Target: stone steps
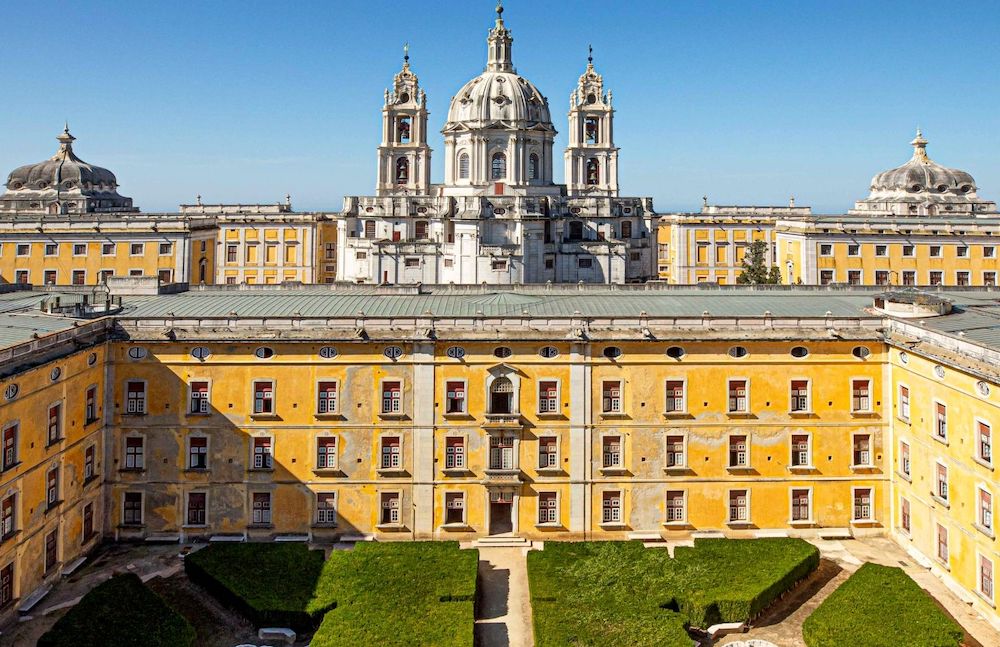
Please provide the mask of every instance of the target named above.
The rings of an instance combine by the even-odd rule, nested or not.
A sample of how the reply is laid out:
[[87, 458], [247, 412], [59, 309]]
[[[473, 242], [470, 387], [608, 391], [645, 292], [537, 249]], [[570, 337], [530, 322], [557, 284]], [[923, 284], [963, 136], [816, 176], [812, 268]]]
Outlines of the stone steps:
[[498, 536], [491, 536], [480, 538], [473, 542], [473, 547], [480, 548], [496, 547], [523, 548], [531, 548], [532, 544], [530, 540], [520, 537], [509, 535], [500, 535]]

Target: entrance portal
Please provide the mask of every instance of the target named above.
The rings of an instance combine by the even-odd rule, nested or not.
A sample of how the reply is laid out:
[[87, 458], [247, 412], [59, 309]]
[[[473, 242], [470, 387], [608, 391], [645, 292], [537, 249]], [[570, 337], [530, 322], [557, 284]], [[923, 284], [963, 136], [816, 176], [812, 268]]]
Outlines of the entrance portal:
[[509, 491], [494, 491], [490, 493], [489, 528], [489, 534], [492, 535], [513, 533], [513, 528], [512, 514], [513, 512], [513, 492]]

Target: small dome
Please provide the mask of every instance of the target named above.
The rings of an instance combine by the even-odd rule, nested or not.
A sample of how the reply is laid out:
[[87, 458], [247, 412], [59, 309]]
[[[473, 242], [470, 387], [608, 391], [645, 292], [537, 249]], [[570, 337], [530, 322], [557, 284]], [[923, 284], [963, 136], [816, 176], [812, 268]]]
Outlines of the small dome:
[[913, 194], [921, 193], [963, 195], [976, 193], [976, 186], [973, 177], [964, 171], [944, 167], [929, 159], [926, 150], [928, 142], [918, 129], [916, 138], [910, 143], [914, 148], [913, 157], [902, 166], [878, 174], [872, 179], [871, 188], [873, 195], [877, 193], [894, 193], [903, 192]]
[[542, 123], [552, 123], [547, 99], [541, 93], [530, 81], [513, 72], [487, 71], [466, 83], [451, 102], [447, 120], [449, 124], [460, 122], [475, 126], [497, 121], [514, 122], [521, 126]]

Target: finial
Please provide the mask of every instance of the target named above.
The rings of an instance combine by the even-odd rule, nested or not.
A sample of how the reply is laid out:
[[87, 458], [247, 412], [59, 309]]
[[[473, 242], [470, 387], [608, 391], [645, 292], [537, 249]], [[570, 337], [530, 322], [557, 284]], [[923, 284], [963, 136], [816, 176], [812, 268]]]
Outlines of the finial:
[[593, 49], [591, 44], [588, 44], [588, 64], [592, 65], [593, 61]]
[[199, 193], [196, 197], [196, 202], [197, 206], [202, 206], [202, 197]]
[[65, 120], [64, 123], [64, 133], [69, 133], [68, 120]]
[[404, 44], [403, 48], [404, 54], [404, 63], [408, 62], [409, 60], [409, 47], [408, 42]]
[[708, 206], [708, 199], [707, 195], [703, 195], [702, 200], [703, 198], [703, 206]]
[[291, 198], [289, 193], [286, 193], [285, 200], [285, 204], [290, 207], [291, 205]]
[[502, 0], [498, 0], [496, 8], [497, 17], [498, 21], [502, 21], [502, 14], [504, 10], [502, 3]]

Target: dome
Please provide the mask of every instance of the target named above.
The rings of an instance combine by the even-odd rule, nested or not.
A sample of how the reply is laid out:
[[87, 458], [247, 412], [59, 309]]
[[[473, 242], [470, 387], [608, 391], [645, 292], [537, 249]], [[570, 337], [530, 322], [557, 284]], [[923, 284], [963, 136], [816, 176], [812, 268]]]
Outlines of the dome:
[[906, 163], [899, 167], [880, 173], [873, 177], [871, 184], [873, 196], [877, 193], [898, 193], [903, 192], [913, 194], [921, 193], [963, 195], [974, 194], [977, 189], [972, 175], [963, 171], [944, 167], [929, 159], [926, 150], [928, 142], [918, 129], [916, 137], [911, 143], [914, 148], [913, 157]]
[[9, 190], [14, 191], [25, 189], [39, 191], [50, 189], [115, 192], [118, 184], [115, 175], [109, 170], [88, 164], [76, 156], [72, 149], [72, 143], [76, 139], [68, 132], [68, 125], [57, 138], [60, 143], [60, 150], [49, 160], [19, 167], [10, 173], [6, 185]]

